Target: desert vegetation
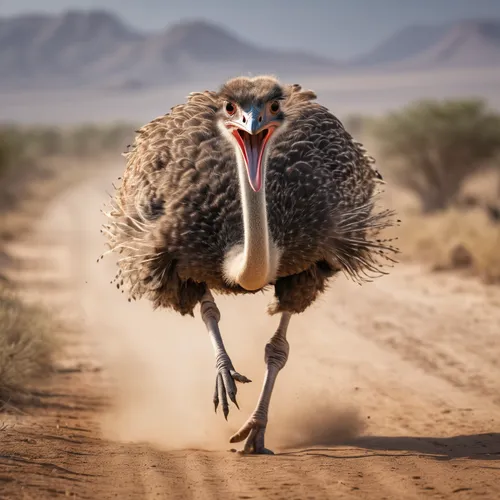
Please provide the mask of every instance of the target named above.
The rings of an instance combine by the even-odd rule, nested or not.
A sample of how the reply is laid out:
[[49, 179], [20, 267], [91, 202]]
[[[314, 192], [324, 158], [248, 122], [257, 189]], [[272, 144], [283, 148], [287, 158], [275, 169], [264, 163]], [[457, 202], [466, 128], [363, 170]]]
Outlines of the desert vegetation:
[[[377, 119], [366, 120], [364, 130], [374, 142], [381, 169], [390, 182], [393, 203], [403, 219], [402, 227], [398, 228], [399, 243], [403, 259], [421, 260], [431, 263], [434, 269], [466, 269], [480, 276], [488, 283], [500, 282], [500, 162], [500, 114], [492, 110], [482, 100], [466, 99], [465, 100], [421, 101]], [[413, 207], [400, 202], [406, 197], [415, 199]]]
[[449, 100], [444, 102], [429, 101], [417, 102], [400, 111], [392, 113], [378, 122], [374, 132], [380, 146], [382, 155], [392, 162], [392, 175], [400, 185], [414, 192], [419, 198], [423, 212], [430, 213], [446, 209], [455, 202], [465, 182], [474, 174], [490, 165], [500, 151], [500, 115], [488, 109], [482, 100]]
[[53, 332], [54, 323], [46, 311], [37, 306], [25, 304], [14, 291], [10, 290], [5, 286], [0, 286], [0, 403], [4, 409], [23, 402], [29, 397], [28, 389], [35, 379], [43, 378], [51, 372], [53, 358], [57, 345]]
[[13, 263], [6, 249], [6, 242], [20, 237], [25, 231], [29, 231], [44, 207], [56, 193], [67, 187], [69, 183], [77, 181], [90, 174], [106, 162], [109, 155], [117, 156], [127, 145], [134, 131], [133, 125], [115, 124], [108, 126], [85, 125], [68, 129], [52, 127], [23, 127], [5, 124], [0, 126], [0, 408], [9, 408], [26, 400], [30, 384], [35, 380], [39, 380], [51, 372], [53, 357], [57, 343], [54, 336], [55, 320], [41, 308], [25, 302], [20, 294], [4, 275], [7, 267]]

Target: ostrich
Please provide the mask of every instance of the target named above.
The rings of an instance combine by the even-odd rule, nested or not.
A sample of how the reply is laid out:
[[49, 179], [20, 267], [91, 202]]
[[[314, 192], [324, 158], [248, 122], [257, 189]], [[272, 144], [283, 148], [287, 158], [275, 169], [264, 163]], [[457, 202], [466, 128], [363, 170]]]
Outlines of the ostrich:
[[127, 164], [121, 184], [112, 198], [108, 224], [104, 226], [111, 252], [119, 252], [117, 286], [125, 286], [131, 300], [143, 297], [152, 301], [154, 308], [170, 308], [183, 315], [191, 315], [198, 304], [215, 352], [216, 378], [213, 400], [216, 412], [220, 403], [226, 420], [229, 412], [228, 398], [238, 408], [236, 382], [244, 384], [251, 381], [236, 370], [225, 348], [219, 327], [220, 313], [212, 294], [252, 294], [274, 286], [274, 298], [268, 309], [269, 314], [281, 314], [277, 330], [265, 347], [266, 374], [257, 406], [245, 424], [229, 439], [232, 443], [246, 440], [243, 453], [272, 453], [264, 444], [270, 400], [278, 373], [286, 364], [289, 353], [287, 330], [292, 315], [302, 313], [324, 291], [328, 281], [340, 271], [360, 282], [385, 273], [380, 257], [393, 261], [390, 254], [397, 251], [388, 240], [374, 239], [380, 230], [393, 224], [391, 211], [374, 211], [375, 183], [382, 178], [373, 165], [374, 161], [346, 131], [339, 120], [315, 101], [316, 94], [297, 85], [286, 85], [269, 76], [239, 77], [227, 81], [219, 90], [191, 93], [186, 103], [172, 107], [170, 113], [155, 119], [138, 130], [133, 146], [125, 154]]

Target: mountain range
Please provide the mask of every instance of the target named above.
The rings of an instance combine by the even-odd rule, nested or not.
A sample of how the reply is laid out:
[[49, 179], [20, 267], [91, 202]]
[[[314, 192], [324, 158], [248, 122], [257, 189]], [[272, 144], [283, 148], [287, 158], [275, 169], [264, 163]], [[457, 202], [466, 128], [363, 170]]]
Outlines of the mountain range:
[[500, 20], [472, 20], [437, 26], [411, 26], [399, 31], [368, 53], [348, 61], [333, 61], [326, 58], [293, 50], [283, 51], [261, 47], [242, 40], [226, 29], [205, 21], [185, 21], [173, 25], [160, 32], [148, 34], [138, 32], [127, 26], [119, 17], [104, 10], [70, 11], [60, 15], [31, 14], [0, 19], [0, 88], [39, 88], [90, 87], [131, 89], [177, 83], [188, 80], [203, 78], [226, 78], [235, 74], [272, 73], [283, 77], [307, 74], [328, 75], [353, 71], [381, 69], [385, 71], [407, 69], [432, 70], [445, 67], [500, 67]]
[[418, 69], [433, 69], [447, 67], [465, 68], [474, 67], [500, 67], [500, 19], [498, 20], [469, 20], [437, 26], [410, 26], [396, 33], [367, 54], [361, 56], [349, 63], [355, 66], [371, 66], [400, 68], [404, 67]]

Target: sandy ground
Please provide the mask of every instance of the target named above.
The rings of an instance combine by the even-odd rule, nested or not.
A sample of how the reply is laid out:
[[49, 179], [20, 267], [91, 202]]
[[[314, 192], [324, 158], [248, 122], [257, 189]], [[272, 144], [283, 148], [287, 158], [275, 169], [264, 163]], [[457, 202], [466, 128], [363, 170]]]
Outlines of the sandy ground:
[[455, 498], [500, 499], [500, 360], [499, 356], [500, 290], [449, 274], [430, 274], [418, 266], [398, 265], [391, 275], [361, 287], [340, 278], [313, 308], [292, 320], [289, 335], [291, 349], [289, 362], [279, 377], [272, 403], [266, 443], [277, 455], [245, 457], [230, 451], [229, 438], [253, 410], [264, 374], [263, 350], [278, 321], [265, 315], [266, 296], [219, 299], [222, 333], [236, 369], [254, 381], [238, 390], [241, 412], [232, 407], [228, 422], [213, 412], [214, 357], [201, 318], [184, 318], [161, 311], [153, 312], [148, 303], [129, 303], [109, 282], [115, 273], [112, 258], [96, 264], [103, 247], [99, 209], [107, 188], [120, 171], [109, 168], [100, 177], [61, 196], [46, 213], [34, 235], [10, 248], [19, 258], [23, 267], [12, 275], [29, 292], [28, 297], [45, 302], [58, 315], [80, 326], [76, 331], [65, 333], [56, 376], [39, 393], [40, 403], [4, 420], [6, 427], [0, 434], [0, 498], [85, 498], [248, 499], [252, 498], [315, 499], [345, 498], [378, 499]]

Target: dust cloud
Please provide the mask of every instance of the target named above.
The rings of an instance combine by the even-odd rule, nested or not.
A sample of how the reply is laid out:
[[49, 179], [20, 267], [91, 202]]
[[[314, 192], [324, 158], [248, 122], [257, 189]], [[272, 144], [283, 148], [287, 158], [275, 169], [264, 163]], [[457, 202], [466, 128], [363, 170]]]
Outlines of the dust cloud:
[[[250, 415], [257, 401], [265, 371], [264, 346], [277, 324], [277, 318], [268, 318], [265, 312], [265, 305], [269, 297], [216, 298], [222, 313], [221, 330], [236, 369], [253, 380], [252, 384], [238, 385], [239, 412], [231, 403], [228, 423], [220, 412], [214, 413], [212, 399], [215, 383], [214, 357], [208, 335], [199, 315], [194, 318], [183, 318], [173, 313], [151, 310], [146, 303], [124, 303], [110, 315], [122, 324], [108, 328], [100, 343], [104, 362], [111, 376], [110, 393], [113, 403], [112, 409], [104, 419], [103, 428], [107, 437], [122, 441], [145, 442], [165, 450], [189, 448], [215, 450], [230, 449], [229, 438]], [[271, 404], [267, 441], [270, 448], [283, 449], [320, 445], [332, 445], [357, 437], [363, 428], [362, 421], [355, 409], [348, 407], [334, 391], [326, 390], [321, 384], [327, 378], [308, 375], [308, 370], [301, 368], [301, 358], [311, 355], [294, 346], [291, 338], [291, 361], [279, 375]]]
[[[305, 408], [291, 408], [291, 417], [284, 416], [277, 421], [281, 424], [275, 432], [274, 440], [278, 449], [302, 448], [317, 446], [333, 446], [346, 443], [358, 437], [365, 430], [365, 422], [356, 408], [339, 405], [332, 395], [331, 400], [321, 402], [320, 398], [311, 398], [305, 401]], [[282, 412], [284, 408], [280, 407], [278, 413]]]

